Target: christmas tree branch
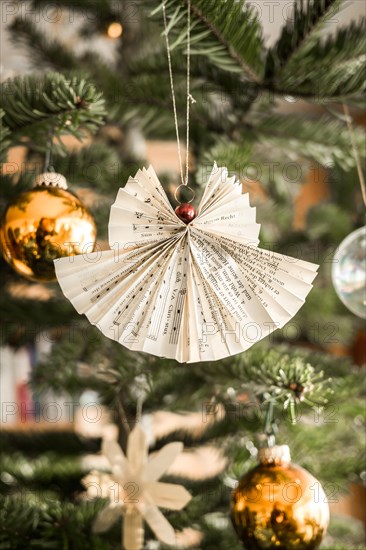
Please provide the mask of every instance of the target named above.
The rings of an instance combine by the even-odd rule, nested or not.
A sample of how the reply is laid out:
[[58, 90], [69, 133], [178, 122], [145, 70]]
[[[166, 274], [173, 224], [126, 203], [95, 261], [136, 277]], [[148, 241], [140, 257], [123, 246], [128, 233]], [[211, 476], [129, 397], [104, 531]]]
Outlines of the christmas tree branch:
[[[298, 154], [300, 150], [302, 156], [311, 158], [326, 167], [334, 163], [340, 166], [345, 164], [349, 167], [354, 165], [354, 159], [346, 125], [327, 116], [312, 120], [299, 115], [284, 115], [276, 113], [268, 116], [254, 115], [252, 122], [256, 137], [260, 140], [262, 145], [269, 149], [278, 146], [285, 150]], [[363, 154], [364, 132], [361, 128], [355, 128], [355, 139], [361, 155]]]
[[340, 29], [324, 42], [320, 36], [301, 56], [297, 56], [296, 62], [288, 66], [278, 77], [275, 85], [278, 89], [295, 90], [295, 94], [314, 94], [314, 101], [326, 98], [345, 98], [355, 96], [361, 96], [364, 92], [366, 86], [364, 76], [366, 68], [366, 19], [362, 18], [358, 23], [353, 23], [346, 28]]
[[42, 429], [41, 423], [36, 421], [42, 419], [42, 411], [39, 409], [39, 417], [35, 417], [35, 422], [32, 426], [25, 430], [7, 430], [5, 424], [0, 433], [0, 444], [2, 456], [13, 456], [16, 461], [15, 453], [29, 458], [38, 456], [51, 452], [56, 453], [58, 457], [64, 459], [68, 457], [76, 458], [86, 454], [94, 454], [100, 451], [101, 442], [99, 438], [80, 437], [72, 430], [53, 429]]
[[12, 144], [19, 143], [30, 133], [34, 142], [43, 143], [45, 130], [53, 126], [57, 135], [70, 134], [81, 138], [81, 128], [94, 132], [102, 122], [105, 114], [104, 107], [104, 101], [93, 85], [77, 77], [72, 77], [68, 79], [59, 73], [48, 73], [43, 77], [25, 76], [2, 82], [0, 90], [0, 107], [5, 111], [4, 122], [12, 131]]
[[[238, 53], [229, 43], [228, 39], [225, 37], [224, 33], [221, 32], [210, 22], [205, 14], [207, 6], [202, 6], [202, 9], [199, 9], [194, 3], [191, 7], [192, 14], [200, 20], [212, 33], [218, 40], [227, 50], [232, 57], [238, 64], [246, 75], [248, 75], [249, 79], [257, 83], [259, 82], [259, 78], [257, 75]], [[182, 1], [188, 6], [187, 0]]]
[[49, 68], [58, 71], [73, 71], [79, 68], [75, 57], [71, 52], [68, 47], [57, 39], [48, 37], [44, 30], [40, 30], [32, 20], [22, 17], [16, 17], [8, 28], [10, 33], [11, 41], [18, 46], [23, 46], [31, 59], [39, 66]]
[[[315, 38], [318, 32], [329, 18], [333, 16], [339, 9], [344, 0], [297, 0], [295, 4], [294, 14], [283, 28], [279, 39], [274, 47], [269, 53], [269, 57], [274, 61], [267, 64], [267, 68], [270, 67], [272, 72], [274, 63], [275, 68], [274, 73], [276, 79], [281, 70], [294, 61], [296, 56], [307, 46], [309, 42]], [[266, 78], [272, 78], [273, 74], [267, 72]]]
[[[328, 36], [324, 39], [323, 37], [318, 37], [316, 41], [312, 41], [311, 46], [306, 50], [306, 54], [301, 57], [302, 61], [301, 66], [311, 67], [313, 64], [323, 67], [345, 62], [359, 59], [365, 56], [366, 44], [366, 17], [361, 17], [357, 22], [353, 21], [346, 27], [336, 29], [335, 33]], [[294, 65], [290, 70], [300, 69], [300, 65], [296, 63], [296, 69]]]
[[[216, 3], [209, 0], [192, 0], [191, 5], [193, 20], [191, 34], [192, 54], [207, 56], [211, 63], [229, 71], [242, 72], [250, 81], [259, 82], [260, 78], [257, 73], [262, 71], [261, 53], [262, 55], [263, 41], [261, 27], [254, 10], [249, 6], [230, 0], [224, 3]], [[186, 8], [187, 0], [170, 0], [165, 4], [169, 13], [176, 10], [172, 18], [170, 31], [175, 37], [174, 45], [185, 45], [186, 27], [186, 17], [181, 15], [182, 4]]]
[[77, 151], [70, 151], [67, 156], [53, 155], [53, 162], [56, 172], [62, 173], [68, 181], [75, 185], [85, 187], [92, 187], [94, 191], [101, 193], [114, 193], [117, 188], [121, 185], [121, 182], [127, 181], [129, 176], [137, 170], [137, 165], [132, 163], [125, 166], [122, 164], [117, 151], [103, 142], [95, 142]]

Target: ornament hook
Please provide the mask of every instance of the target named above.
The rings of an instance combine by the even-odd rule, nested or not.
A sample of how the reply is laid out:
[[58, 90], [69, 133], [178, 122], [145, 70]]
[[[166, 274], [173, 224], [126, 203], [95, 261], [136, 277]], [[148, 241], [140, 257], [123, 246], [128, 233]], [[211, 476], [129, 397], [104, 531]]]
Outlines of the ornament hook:
[[48, 138], [47, 138], [45, 155], [44, 164], [44, 168], [43, 172], [55, 172], [53, 165], [52, 167], [53, 147], [53, 141], [55, 130], [55, 129], [54, 125], [51, 125], [49, 129]]
[[189, 190], [192, 194], [192, 196], [190, 200], [185, 200], [185, 203], [189, 203], [188, 204], [192, 203], [195, 198], [196, 195], [193, 189], [187, 185], [185, 184], [180, 184], [176, 189], [175, 188], [174, 197], [177, 203], [182, 204], [180, 200], [177, 195], [179, 194], [180, 190], [182, 187]]

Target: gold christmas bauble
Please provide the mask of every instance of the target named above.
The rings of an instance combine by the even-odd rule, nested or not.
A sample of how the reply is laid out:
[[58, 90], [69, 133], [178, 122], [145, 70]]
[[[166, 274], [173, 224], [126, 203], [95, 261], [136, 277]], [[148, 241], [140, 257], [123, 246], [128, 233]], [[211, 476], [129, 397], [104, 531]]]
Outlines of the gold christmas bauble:
[[62, 175], [53, 173], [45, 173], [36, 178], [36, 187], [19, 195], [6, 209], [0, 232], [0, 241], [2, 253], [5, 259], [17, 273], [31, 280], [41, 282], [47, 282], [55, 280], [54, 260], [59, 257], [91, 252], [94, 248], [96, 235], [96, 226], [93, 218], [89, 211], [76, 196], [67, 190], [66, 180]]
[[321, 484], [308, 472], [302, 468], [291, 463], [289, 448], [285, 445], [261, 450], [259, 454], [260, 464], [243, 476], [233, 494], [231, 506], [231, 516], [234, 527], [239, 538], [244, 544], [244, 548], [251, 550], [314, 550], [318, 548], [326, 532], [329, 521], [329, 509], [326, 497]]

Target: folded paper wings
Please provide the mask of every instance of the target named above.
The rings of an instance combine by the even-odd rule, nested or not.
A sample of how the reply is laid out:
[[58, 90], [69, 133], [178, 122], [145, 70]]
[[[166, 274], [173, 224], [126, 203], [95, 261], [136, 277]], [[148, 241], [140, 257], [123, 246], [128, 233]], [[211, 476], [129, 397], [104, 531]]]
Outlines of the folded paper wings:
[[242, 194], [241, 184], [233, 177], [228, 177], [227, 168], [218, 168], [215, 163], [207, 184], [195, 219], [187, 225], [177, 217], [152, 167], [138, 171], [119, 192], [111, 210], [109, 226], [109, 243], [112, 250], [59, 259], [55, 261], [57, 278], [65, 295], [72, 303], [79, 313], [83, 314], [106, 335], [130, 349], [185, 362], [213, 361], [245, 351], [256, 342], [287, 323], [302, 306], [311, 288], [318, 265], [272, 252], [258, 247], [260, 225], [255, 222], [255, 208], [249, 206], [249, 194]]

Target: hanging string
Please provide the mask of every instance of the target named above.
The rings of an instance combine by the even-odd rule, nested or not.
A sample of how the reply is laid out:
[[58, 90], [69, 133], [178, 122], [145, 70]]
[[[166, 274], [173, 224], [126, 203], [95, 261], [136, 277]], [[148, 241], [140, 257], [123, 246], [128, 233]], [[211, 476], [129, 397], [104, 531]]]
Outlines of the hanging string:
[[366, 207], [366, 188], [364, 176], [360, 157], [358, 151], [356, 142], [353, 130], [352, 122], [352, 118], [350, 114], [348, 106], [345, 104], [343, 104], [343, 108], [346, 119], [347, 124], [350, 137], [351, 144], [357, 169], [362, 195], [365, 207]]
[[54, 172], [54, 169], [52, 165], [53, 142], [54, 134], [54, 130], [55, 130], [53, 125], [52, 124], [49, 130], [48, 137], [46, 145], [45, 157], [44, 162], [44, 172]]
[[190, 68], [191, 46], [190, 36], [191, 26], [191, 0], [188, 0], [187, 29], [187, 92], [186, 115], [186, 171], [184, 184], [187, 186], [188, 185], [189, 171], [189, 154], [190, 120], [190, 104], [196, 101], [193, 98], [190, 93]]
[[179, 162], [180, 167], [181, 185], [188, 186], [189, 170], [189, 148], [190, 118], [190, 104], [195, 102], [195, 101], [190, 92], [190, 66], [191, 44], [190, 34], [191, 28], [191, 0], [188, 0], [187, 34], [187, 91], [186, 114], [186, 151], [185, 174], [184, 174], [181, 150], [176, 102], [176, 98], [171, 57], [171, 52], [168, 33], [168, 28], [166, 12], [166, 2], [165, 0], [162, 6], [167, 54], [172, 99], [177, 143]]

